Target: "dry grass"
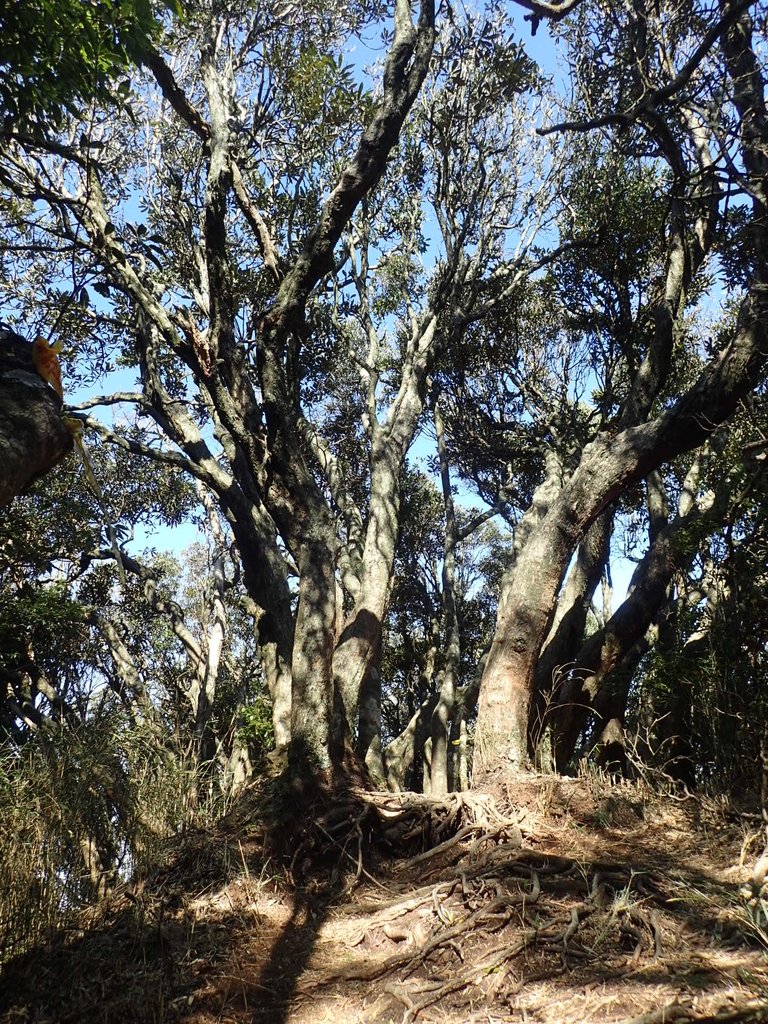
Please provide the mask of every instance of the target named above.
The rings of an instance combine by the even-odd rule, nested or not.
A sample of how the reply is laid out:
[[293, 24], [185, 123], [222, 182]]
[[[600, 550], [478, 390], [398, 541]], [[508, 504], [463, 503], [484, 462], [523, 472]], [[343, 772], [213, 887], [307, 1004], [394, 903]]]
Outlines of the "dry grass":
[[[0, 758], [0, 963], [37, 945], [58, 929], [75, 926], [79, 912], [112, 889], [117, 880], [115, 870], [103, 871], [97, 854], [100, 847], [123, 857], [123, 867], [141, 878], [166, 856], [166, 842], [182, 822], [191, 820], [185, 802], [195, 783], [196, 768], [171, 759], [159, 770], [155, 750], [148, 750], [141, 729], [130, 730], [121, 722], [106, 721], [96, 728], [68, 730], [43, 738], [28, 750], [7, 753]], [[196, 820], [206, 821], [206, 807], [202, 802], [196, 810]]]

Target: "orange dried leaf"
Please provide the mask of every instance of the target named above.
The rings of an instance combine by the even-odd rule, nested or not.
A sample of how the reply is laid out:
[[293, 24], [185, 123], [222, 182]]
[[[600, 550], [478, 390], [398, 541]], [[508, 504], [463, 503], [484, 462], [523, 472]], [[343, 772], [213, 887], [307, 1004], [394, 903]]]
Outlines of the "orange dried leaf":
[[52, 386], [59, 396], [63, 398], [63, 390], [61, 380], [61, 372], [58, 355], [62, 348], [60, 340], [50, 346], [44, 337], [36, 337], [33, 347], [33, 360], [35, 368], [40, 377]]

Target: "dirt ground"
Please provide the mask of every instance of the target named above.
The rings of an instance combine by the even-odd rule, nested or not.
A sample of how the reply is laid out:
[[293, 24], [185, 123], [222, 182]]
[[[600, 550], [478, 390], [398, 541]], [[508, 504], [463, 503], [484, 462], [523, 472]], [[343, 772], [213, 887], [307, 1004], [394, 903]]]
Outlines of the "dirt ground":
[[0, 982], [0, 1021], [17, 1024], [133, 1021], [157, 1024], [366, 1024], [535, 1022], [553, 1024], [768, 1021], [768, 932], [764, 905], [747, 883], [762, 846], [758, 819], [711, 800], [677, 795], [658, 796], [634, 785], [613, 786], [599, 776], [574, 780], [528, 775], [499, 780], [491, 795], [451, 797], [440, 804], [412, 794], [368, 797], [360, 793], [346, 806], [328, 808], [292, 840], [293, 850], [283, 862], [267, 853], [280, 838], [258, 813], [258, 800], [246, 801], [213, 831], [186, 836], [170, 849], [166, 865], [140, 887], [122, 891], [8, 967]]

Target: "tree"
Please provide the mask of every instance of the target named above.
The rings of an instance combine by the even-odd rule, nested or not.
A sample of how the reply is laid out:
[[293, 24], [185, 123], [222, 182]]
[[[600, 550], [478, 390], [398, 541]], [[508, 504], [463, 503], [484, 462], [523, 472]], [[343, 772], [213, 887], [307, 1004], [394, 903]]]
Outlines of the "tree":
[[[0, 15], [0, 137], [9, 138], [39, 137], [53, 140], [69, 114], [95, 100], [116, 102], [126, 91], [117, 87], [116, 79], [148, 55], [159, 29], [148, 0], [111, 0], [99, 4], [53, 0], [38, 3], [7, 4]], [[33, 372], [32, 346], [13, 331], [3, 328], [0, 337], [0, 366], [1, 380], [0, 449], [3, 470], [0, 476], [0, 507], [58, 462], [72, 447], [72, 437], [60, 420], [54, 397]], [[14, 230], [18, 225], [19, 209], [12, 201], [2, 211]], [[177, 4], [170, 3], [176, 14], [181, 14]]]
[[[554, 453], [524, 522], [527, 530], [502, 587], [496, 631], [481, 683], [474, 770], [477, 778], [505, 763], [524, 764], [527, 760], [528, 721], [537, 661], [551, 624], [560, 587], [576, 544], [613, 500], [665, 462], [704, 443], [763, 376], [766, 357], [765, 257], [766, 191], [764, 80], [752, 47], [753, 22], [745, 5], [722, 4], [716, 12], [691, 5], [675, 13], [664, 8], [636, 8], [628, 24], [609, 15], [599, 26], [586, 6], [579, 9], [574, 34], [577, 45], [575, 71], [582, 84], [573, 118], [553, 131], [582, 131], [615, 126], [619, 149], [629, 148], [665, 165], [667, 180], [666, 252], [663, 276], [655, 293], [647, 286], [637, 319], [644, 328], [639, 344], [626, 343], [617, 366], [625, 381], [614, 421], [584, 445], [570, 469]], [[688, 301], [718, 240], [724, 199], [744, 191], [749, 212], [745, 293], [731, 335], [688, 389], [661, 400], [672, 373]], [[725, 136], [737, 140], [734, 151], [724, 148]]]
[[[40, 3], [6, 5], [0, 17], [0, 106], [3, 112], [2, 133], [53, 134], [81, 104], [115, 98], [116, 79], [142, 60], [160, 29], [148, 0], [110, 0], [97, 4], [74, 0], [44, 0]], [[168, 3], [178, 16], [181, 12], [178, 4]]]
[[751, 766], [758, 760], [766, 721], [760, 678], [764, 650], [761, 582], [764, 576], [765, 556], [763, 529], [765, 494], [764, 444], [751, 442], [755, 430], [762, 432], [762, 411], [749, 403], [730, 426], [727, 436], [718, 436], [716, 453], [699, 467], [708, 493], [703, 514], [688, 516], [684, 525], [679, 517], [670, 524], [678, 527], [672, 582], [652, 624], [652, 638], [637, 674], [641, 684], [624, 704], [631, 731], [637, 734], [645, 758], [688, 786], [701, 782], [725, 792], [749, 791], [755, 785]]
[[150, 550], [135, 555], [134, 533], [150, 522], [178, 523], [192, 508], [196, 492], [178, 473], [157, 473], [152, 463], [129, 470], [129, 458], [108, 446], [94, 446], [90, 451], [91, 473], [101, 484], [105, 497], [97, 501], [83, 470], [74, 460], [60, 467], [6, 511], [0, 556], [0, 805], [9, 828], [0, 849], [0, 871], [9, 894], [0, 923], [0, 956], [21, 948], [66, 911], [103, 896], [127, 871], [140, 875], [152, 866], [164, 840], [192, 824], [202, 825], [221, 812], [263, 763], [270, 746], [266, 692], [254, 648], [250, 619], [239, 605], [244, 596], [211, 503], [204, 500], [212, 516], [201, 521], [202, 541], [176, 559]]
[[[467, 788], [468, 771], [467, 724], [474, 714], [477, 697], [477, 667], [490, 640], [500, 573], [508, 538], [490, 522], [488, 513], [467, 514], [454, 508], [455, 522], [450, 526], [451, 497], [447, 500], [426, 475], [409, 470], [405, 476], [391, 600], [383, 636], [379, 670], [362, 691], [358, 746], [374, 778], [384, 780], [393, 791], [411, 787], [436, 794], [457, 788]], [[434, 756], [438, 743], [443, 745], [442, 755]]]
[[[213, 490], [237, 544], [273, 703], [278, 748], [325, 773], [343, 757], [353, 731], [361, 686], [376, 660], [391, 586], [404, 456], [416, 433], [424, 406], [429, 366], [440, 338], [438, 319], [468, 286], [479, 293], [490, 253], [496, 282], [522, 274], [523, 254], [503, 255], [502, 229], [484, 239], [474, 259], [459, 250], [428, 280], [418, 269], [425, 216], [416, 186], [428, 177], [445, 187], [440, 138], [431, 147], [429, 167], [420, 153], [419, 133], [428, 131], [460, 70], [436, 77], [433, 102], [405, 125], [430, 66], [435, 37], [433, 6], [425, 1], [415, 23], [406, 4], [398, 4], [378, 95], [366, 92], [334, 55], [346, 37], [377, 14], [363, 7], [328, 23], [318, 12], [275, 20], [267, 5], [240, 24], [218, 9], [191, 17], [172, 42], [179, 60], [177, 73], [160, 58], [152, 63], [156, 91], [145, 81], [134, 119], [103, 118], [93, 130], [101, 138], [97, 159], [78, 143], [41, 157], [45, 171], [17, 145], [5, 150], [15, 196], [29, 211], [28, 228], [42, 240], [61, 219], [76, 263], [76, 288], [93, 279], [109, 307], [87, 309], [93, 332], [80, 326], [81, 356], [112, 339], [142, 374], [142, 392], [110, 398], [131, 401], [146, 425], [123, 436], [90, 419], [88, 424], [115, 443], [188, 472]], [[454, 45], [447, 31], [441, 47], [473, 47], [470, 67], [475, 83], [485, 76], [489, 121], [508, 117], [493, 105], [502, 94], [513, 100], [531, 72], [520, 49], [494, 40], [499, 25], [488, 20], [476, 46], [468, 26]], [[151, 124], [152, 171], [140, 220], [121, 204], [133, 194], [126, 187], [138, 124]], [[494, 200], [498, 216], [513, 212], [524, 193], [503, 184]], [[80, 184], [77, 200], [66, 199], [54, 178], [64, 164]], [[184, 80], [186, 54], [200, 61], [200, 80]], [[82, 306], [59, 324], [63, 333], [81, 323]], [[364, 488], [356, 483], [345, 462], [365, 467]], [[171, 450], [154, 442], [151, 425], [173, 443]], [[493, 160], [512, 163], [513, 142]], [[464, 89], [462, 107], [467, 117], [474, 98]], [[179, 118], [171, 128], [167, 108]]]
[[[448, 785], [448, 738], [466, 719], [482, 666], [474, 762], [477, 781], [500, 765], [526, 763], [542, 702], [557, 700], [542, 668], [572, 661], [584, 642], [591, 597], [606, 563], [612, 518], [636, 506], [642, 479], [705, 442], [760, 380], [764, 365], [762, 79], [748, 42], [752, 26], [744, 3], [604, 12], [599, 3], [523, 4], [534, 16], [558, 20], [571, 48], [575, 92], [564, 124], [550, 124], [548, 86], [524, 51], [509, 16], [493, 4], [463, 16], [397, 0], [391, 24], [377, 5], [277, 7], [265, 1], [246, 10], [230, 4], [194, 5], [149, 54], [125, 107], [101, 109], [57, 139], [6, 138], [1, 157], [5, 200], [18, 214], [2, 240], [15, 282], [16, 315], [50, 323], [73, 345], [69, 379], [91, 379], [119, 364], [135, 373], [137, 386], [86, 399], [74, 410], [88, 429], [126, 454], [193, 478], [211, 495], [236, 550], [260, 665], [271, 697], [277, 753], [297, 780], [329, 780], [354, 758], [398, 742], [381, 711], [389, 624], [420, 622], [421, 669], [436, 668], [396, 729], [430, 731], [437, 790]], [[480, 517], [503, 514], [515, 530], [490, 651], [471, 668], [462, 659], [462, 600], [456, 581], [465, 527], [452, 492], [456, 477], [475, 484], [488, 505]], [[393, 590], [407, 494], [406, 455], [433, 420], [445, 526], [423, 610]], [[697, 334], [707, 273], [716, 255], [744, 294], [720, 353], [708, 353]], [[352, 41], [381, 33], [381, 62], [371, 75], [341, 57]], [[92, 409], [122, 408], [123, 422], [110, 426]], [[578, 160], [568, 163], [563, 138], [579, 135]], [[682, 368], [694, 354], [701, 368], [688, 380]], [[735, 201], [743, 213], [725, 222], [725, 206]]]

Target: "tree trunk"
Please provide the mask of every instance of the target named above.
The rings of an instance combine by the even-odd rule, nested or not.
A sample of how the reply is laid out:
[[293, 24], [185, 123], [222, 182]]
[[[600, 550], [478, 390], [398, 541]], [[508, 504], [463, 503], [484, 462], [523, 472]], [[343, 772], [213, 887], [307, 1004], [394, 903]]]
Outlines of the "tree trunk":
[[198, 480], [195, 487], [206, 512], [215, 549], [212, 568], [212, 587], [207, 610], [208, 623], [201, 640], [202, 658], [197, 683], [197, 692], [194, 713], [194, 732], [199, 763], [212, 762], [216, 753], [216, 739], [212, 727], [212, 719], [221, 660], [226, 640], [227, 628], [227, 616], [225, 602], [225, 561], [226, 541], [216, 512], [209, 495]]
[[421, 705], [410, 718], [406, 727], [385, 749], [385, 760], [388, 788], [395, 792], [402, 791], [406, 786], [407, 777], [415, 758], [418, 740], [424, 731], [424, 722], [432, 713], [437, 701], [437, 695], [430, 695]]
[[590, 712], [607, 677], [616, 669], [635, 643], [642, 638], [665, 599], [668, 587], [677, 569], [674, 540], [684, 526], [691, 524], [689, 518], [674, 521], [673, 528], [662, 531], [637, 567], [632, 578], [629, 595], [605, 625], [589, 637], [570, 669], [568, 681], [561, 692], [560, 704], [554, 717], [555, 747], [555, 760], [558, 770], [563, 770], [573, 752], [580, 733], [587, 722]]
[[[552, 622], [557, 596], [574, 548], [601, 512], [629, 487], [668, 460], [703, 443], [762, 377], [768, 357], [768, 293], [761, 282], [752, 287], [741, 305], [736, 332], [730, 344], [704, 370], [696, 383], [669, 409], [647, 423], [625, 429], [614, 437], [602, 434], [584, 448], [578, 468], [557, 495], [539, 492], [549, 484], [546, 480], [536, 492], [534, 505], [518, 527], [519, 532], [530, 515], [535, 529], [526, 531], [520, 552], [516, 536], [514, 562], [503, 578], [495, 634], [481, 685], [473, 770], [476, 782], [495, 769], [526, 763], [528, 720], [536, 662]], [[541, 505], [541, 515], [535, 516], [537, 498]]]
[[466, 791], [469, 787], [468, 735], [467, 720], [477, 704], [481, 674], [484, 667], [486, 656], [483, 656], [476, 675], [468, 684], [459, 690], [455, 701], [451, 732], [452, 747], [451, 745], [452, 756], [449, 762], [449, 784], [452, 791]]
[[422, 784], [421, 789], [423, 794], [427, 796], [433, 795], [432, 782], [432, 740], [431, 736], [426, 736], [423, 743], [422, 752]]
[[527, 764], [529, 714], [536, 662], [554, 615], [556, 599], [573, 546], [549, 514], [561, 487], [562, 466], [551, 454], [547, 462], [547, 476], [535, 492], [532, 506], [520, 522], [515, 533], [512, 564], [503, 576], [495, 633], [482, 676], [475, 741], [473, 772], [476, 782], [494, 768], [506, 766], [519, 768]]
[[51, 469], [66, 456], [73, 446], [72, 436], [63, 424], [61, 418], [62, 400], [56, 393], [35, 371], [32, 357], [33, 345], [5, 328], [0, 328], [0, 507], [5, 505]]
[[399, 530], [402, 471], [406, 453], [413, 439], [423, 407], [427, 368], [434, 353], [436, 321], [431, 315], [424, 324], [418, 324], [413, 328], [400, 388], [384, 423], [379, 423], [376, 414], [375, 387], [370, 392], [369, 430], [371, 439], [369, 512], [363, 551], [357, 562], [354, 606], [337, 644], [333, 660], [334, 678], [351, 732], [357, 712], [361, 686], [380, 655], [383, 624], [390, 596], [395, 555]]
[[628, 764], [625, 726], [628, 697], [634, 674], [642, 658], [647, 652], [650, 646], [648, 633], [637, 642], [629, 653], [625, 656], [620, 665], [604, 682], [595, 700], [596, 739], [593, 745], [597, 752], [597, 764], [613, 774], [630, 775], [630, 769]]
[[455, 584], [457, 531], [443, 421], [436, 401], [433, 410], [445, 512], [445, 531], [442, 577], [443, 627], [445, 652], [437, 703], [431, 718], [430, 777], [432, 795], [438, 796], [446, 794], [449, 788], [449, 741], [456, 694], [456, 681], [460, 659], [460, 638], [455, 599]]
[[365, 764], [374, 783], [382, 788], [386, 786], [387, 779], [382, 752], [381, 737], [382, 724], [381, 707], [381, 680], [378, 670], [372, 667], [369, 671], [361, 691], [357, 748], [358, 754]]
[[450, 768], [449, 777], [449, 787], [451, 791], [463, 792], [469, 788], [468, 733], [466, 717], [456, 715], [452, 721], [451, 734], [451, 748], [452, 756], [449, 763]]
[[251, 759], [247, 741], [241, 737], [238, 730], [234, 729], [232, 733], [231, 750], [227, 756], [222, 749], [221, 756], [224, 778], [222, 786], [223, 793], [227, 799], [235, 798], [239, 795], [252, 778], [254, 773], [254, 766]]
[[318, 544], [308, 544], [302, 560], [292, 666], [291, 729], [290, 763], [299, 777], [307, 770], [329, 778], [334, 761], [338, 764], [340, 751], [335, 748], [339, 738], [332, 735], [334, 716], [334, 689], [332, 671], [332, 659], [336, 620], [336, 591], [333, 565], [326, 552]]
[[545, 733], [551, 738], [553, 715], [569, 665], [576, 659], [583, 640], [587, 617], [594, 593], [604, 571], [609, 551], [613, 513], [609, 511], [602, 514], [590, 528], [577, 550], [577, 554], [558, 601], [556, 614], [548, 638], [537, 663], [534, 682], [534, 704], [531, 716], [529, 746], [532, 756], [536, 751]]

